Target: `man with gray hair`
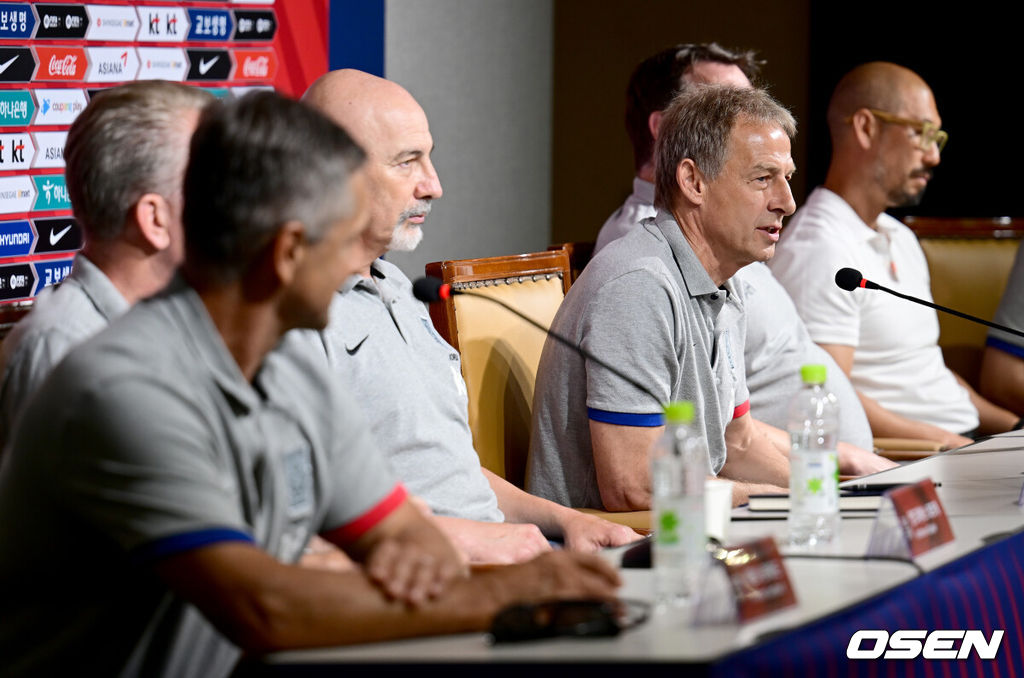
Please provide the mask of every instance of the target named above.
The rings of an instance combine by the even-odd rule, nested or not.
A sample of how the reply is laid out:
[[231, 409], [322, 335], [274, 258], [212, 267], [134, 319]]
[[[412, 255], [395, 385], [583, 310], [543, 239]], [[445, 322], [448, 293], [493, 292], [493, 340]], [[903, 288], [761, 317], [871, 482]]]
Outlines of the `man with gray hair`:
[[3, 343], [0, 353], [0, 453], [19, 412], [49, 372], [69, 350], [107, 325], [137, 301], [154, 293], [167, 284], [183, 257], [181, 180], [188, 157], [188, 144], [200, 110], [214, 98], [200, 89], [163, 81], [141, 81], [98, 92], [70, 128], [65, 148], [66, 178], [73, 211], [84, 234], [85, 246], [75, 259], [71, 275], [58, 287], [42, 290], [31, 313], [17, 325]]
[[662, 404], [672, 400], [692, 400], [696, 411], [694, 427], [708, 442], [710, 472], [735, 480], [733, 503], [741, 503], [751, 491], [778, 491], [788, 484], [788, 460], [753, 426], [743, 366], [744, 311], [728, 279], [742, 266], [771, 258], [785, 217], [796, 209], [788, 182], [794, 170], [790, 147], [796, 128], [792, 115], [762, 90], [711, 85], [679, 94], [662, 116], [656, 148], [656, 216], [613, 244], [591, 262], [569, 292], [551, 328], [649, 387], [649, 394], [552, 340], [547, 342], [539, 364], [528, 474], [530, 491], [569, 505], [619, 511], [651, 508], [648, 449], [663, 429]]
[[[0, 650], [6, 675], [51, 675], [72, 664], [83, 675], [227, 676], [241, 654], [437, 633], [484, 630], [498, 611], [511, 603], [580, 597], [609, 598], [618, 582], [615, 572], [598, 557], [556, 552], [522, 565], [469, 575], [442, 534], [410, 502], [403, 486], [395, 481], [346, 392], [335, 384], [322, 351], [310, 351], [297, 328], [323, 329], [336, 288], [358, 267], [356, 246], [367, 219], [367, 189], [360, 169], [365, 155], [344, 131], [305, 105], [268, 91], [206, 108], [193, 138], [185, 185], [186, 259], [173, 282], [69, 354], [51, 373], [21, 418], [0, 483], [0, 516], [0, 545]], [[294, 566], [311, 534], [320, 533], [366, 567], [341, 573]], [[74, 557], [73, 567], [53, 555], [54, 534]]]
[[346, 281], [332, 302], [330, 323], [322, 339], [340, 380], [356, 395], [384, 455], [408, 487], [431, 507], [435, 521], [472, 563], [506, 563], [527, 560], [551, 548], [547, 538], [560, 538], [568, 549], [590, 551], [626, 543], [637, 537], [632, 530], [530, 495], [480, 465], [468, 424], [466, 387], [460, 370], [459, 354], [435, 332], [424, 304], [413, 297], [411, 283], [398, 268], [379, 258], [388, 251], [415, 249], [432, 201], [442, 196], [442, 187], [430, 157], [434, 145], [426, 115], [410, 93], [396, 83], [351, 68], [326, 73], [311, 86], [303, 98], [347, 129], [367, 151], [366, 177], [372, 188], [371, 218], [361, 242], [363, 253], [359, 272]]

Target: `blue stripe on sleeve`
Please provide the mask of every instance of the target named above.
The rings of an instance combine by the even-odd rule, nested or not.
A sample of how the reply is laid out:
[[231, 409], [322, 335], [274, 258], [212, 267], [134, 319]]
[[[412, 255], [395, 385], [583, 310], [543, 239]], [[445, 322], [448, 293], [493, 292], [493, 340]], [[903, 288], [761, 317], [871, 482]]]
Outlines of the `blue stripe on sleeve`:
[[1000, 339], [989, 337], [986, 342], [986, 345], [997, 349], [1015, 356], [1024, 359], [1024, 348], [1015, 345]]
[[664, 425], [664, 417], [663, 413], [645, 414], [623, 413], [619, 412], [607, 411], [588, 407], [587, 410], [589, 419], [600, 422], [623, 426], [646, 427], [655, 427]]
[[175, 535], [145, 544], [133, 550], [130, 556], [132, 561], [137, 564], [146, 564], [193, 549], [221, 542], [238, 541], [254, 543], [253, 536], [239, 530], [227, 528], [212, 528], [203, 530]]

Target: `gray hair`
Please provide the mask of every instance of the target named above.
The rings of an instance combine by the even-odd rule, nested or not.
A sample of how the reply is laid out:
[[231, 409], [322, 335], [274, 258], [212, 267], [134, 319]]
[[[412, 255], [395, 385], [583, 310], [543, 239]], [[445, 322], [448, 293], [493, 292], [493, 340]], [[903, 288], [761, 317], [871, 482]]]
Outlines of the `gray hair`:
[[332, 222], [350, 215], [356, 204], [348, 187], [350, 176], [361, 167], [366, 155], [345, 131], [310, 106], [267, 91], [250, 93], [241, 99], [206, 108], [192, 140], [189, 164], [185, 176], [185, 205], [183, 213], [187, 262], [215, 281], [227, 282], [241, 278], [284, 223], [294, 220], [302, 223], [311, 242], [321, 240]]
[[155, 80], [134, 82], [98, 92], [70, 127], [65, 147], [66, 180], [73, 211], [89, 240], [111, 240], [120, 236], [129, 214], [142, 195], [156, 193], [173, 202], [180, 202], [182, 177], [187, 160], [188, 144], [191, 127], [183, 113], [201, 109], [214, 99], [212, 95], [197, 88], [175, 83]]
[[708, 179], [715, 179], [721, 172], [725, 164], [732, 131], [739, 116], [758, 123], [777, 125], [792, 139], [796, 133], [796, 123], [791, 113], [764, 90], [734, 87], [725, 85], [704, 85], [691, 88], [677, 96], [663, 114], [655, 150], [656, 166], [656, 185], [655, 204], [662, 209], [670, 209], [677, 191], [676, 170], [681, 161], [690, 158]]

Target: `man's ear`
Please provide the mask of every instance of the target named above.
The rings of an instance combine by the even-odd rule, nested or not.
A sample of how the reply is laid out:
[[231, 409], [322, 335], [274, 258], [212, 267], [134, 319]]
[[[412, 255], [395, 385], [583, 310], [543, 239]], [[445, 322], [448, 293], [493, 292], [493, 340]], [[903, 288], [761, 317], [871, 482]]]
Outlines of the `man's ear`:
[[170, 204], [163, 196], [156, 193], [146, 193], [135, 204], [133, 214], [142, 238], [146, 245], [155, 252], [167, 249], [171, 244], [173, 236], [171, 227], [173, 215]]
[[654, 111], [649, 115], [648, 122], [648, 126], [652, 139], [656, 141], [658, 138], [658, 132], [662, 116], [662, 111]]
[[269, 244], [274, 273], [282, 285], [287, 285], [293, 280], [306, 254], [308, 243], [306, 229], [302, 222], [293, 220], [284, 223]]
[[871, 147], [875, 143], [880, 132], [880, 123], [870, 111], [866, 108], [860, 108], [851, 117], [851, 125], [854, 137], [858, 146], [865, 150]]
[[692, 159], [684, 158], [676, 167], [676, 182], [681, 196], [692, 204], [697, 205], [703, 204], [707, 196], [708, 183], [703, 175]]

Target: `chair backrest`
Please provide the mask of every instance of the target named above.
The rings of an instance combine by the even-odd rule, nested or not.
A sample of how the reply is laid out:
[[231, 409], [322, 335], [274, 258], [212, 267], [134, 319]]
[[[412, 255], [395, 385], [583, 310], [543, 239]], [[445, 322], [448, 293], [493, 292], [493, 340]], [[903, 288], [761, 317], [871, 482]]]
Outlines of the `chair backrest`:
[[594, 252], [595, 242], [591, 241], [575, 241], [558, 244], [553, 244], [548, 247], [548, 251], [564, 250], [568, 255], [570, 266], [570, 277], [569, 281], [570, 285], [574, 283], [592, 257]]
[[5, 337], [19, 320], [29, 313], [32, 307], [32, 302], [4, 304], [0, 305], [0, 343]]
[[[446, 300], [431, 304], [430, 311], [433, 322], [439, 333], [460, 352], [469, 397], [468, 415], [474, 443], [482, 465], [519, 487], [523, 487], [530, 432], [532, 403], [538, 365], [545, 338], [544, 333], [493, 302], [466, 295], [455, 295]], [[569, 261], [566, 253], [560, 250], [519, 255], [431, 263], [426, 266], [426, 274], [438, 277], [453, 288], [501, 300], [546, 327], [550, 324], [569, 286]]]
[[[916, 234], [928, 260], [932, 295], [936, 303], [988, 320], [992, 319], [1004, 291], [1017, 249], [1024, 234], [1024, 220], [1005, 217], [992, 219], [971, 218], [906, 217], [904, 221]], [[940, 343], [946, 364], [976, 388], [987, 328], [939, 311]]]

